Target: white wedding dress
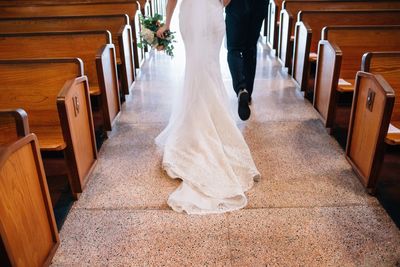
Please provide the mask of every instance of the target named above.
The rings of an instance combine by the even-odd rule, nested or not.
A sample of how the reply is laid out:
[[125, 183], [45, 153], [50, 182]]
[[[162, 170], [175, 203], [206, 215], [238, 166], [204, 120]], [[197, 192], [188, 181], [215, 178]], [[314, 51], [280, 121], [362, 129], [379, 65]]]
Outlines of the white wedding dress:
[[247, 145], [234, 120], [227, 92], [224, 86], [220, 68], [219, 55], [225, 30], [223, 7], [219, 0], [182, 0], [179, 18], [180, 29], [185, 46], [186, 58], [184, 87], [173, 109], [169, 124], [156, 139], [156, 143], [163, 149], [163, 157], [162, 166], [170, 177], [183, 179], [181, 185], [169, 195], [168, 203], [173, 210], [190, 214], [197, 214], [220, 213], [240, 209], [247, 205], [247, 199], [244, 192], [251, 188], [254, 180], [260, 179], [260, 175], [254, 163]]

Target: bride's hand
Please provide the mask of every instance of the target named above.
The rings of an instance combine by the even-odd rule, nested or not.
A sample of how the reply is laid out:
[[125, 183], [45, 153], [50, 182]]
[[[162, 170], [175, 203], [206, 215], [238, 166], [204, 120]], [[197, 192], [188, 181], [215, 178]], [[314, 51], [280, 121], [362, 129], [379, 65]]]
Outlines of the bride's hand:
[[169, 27], [165, 25], [164, 25], [160, 27], [156, 33], [157, 37], [162, 38], [162, 39], [165, 38], [164, 34], [168, 29], [169, 31]]

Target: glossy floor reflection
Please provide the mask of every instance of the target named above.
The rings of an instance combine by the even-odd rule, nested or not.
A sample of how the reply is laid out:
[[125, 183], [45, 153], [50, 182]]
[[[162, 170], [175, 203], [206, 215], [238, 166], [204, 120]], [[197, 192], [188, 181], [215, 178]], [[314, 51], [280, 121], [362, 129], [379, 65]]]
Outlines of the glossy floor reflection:
[[[183, 47], [178, 45], [176, 58], [171, 59], [159, 53], [152, 53], [148, 56], [133, 90], [127, 99], [115, 128], [101, 149], [98, 163], [84, 193], [74, 206], [61, 231], [61, 244], [53, 261], [53, 266], [263, 266], [396, 266], [400, 261], [400, 232], [377, 200], [366, 193], [345, 159], [343, 151], [336, 141], [327, 134], [311, 104], [305, 100], [292, 81], [268, 49], [260, 43], [259, 48], [256, 84], [253, 100], [251, 120], [244, 122], [238, 122], [262, 176], [262, 180], [248, 192], [249, 204], [246, 209], [221, 215], [191, 216], [175, 213], [165, 204], [168, 196], [180, 183], [170, 179], [161, 169], [161, 155], [154, 143], [154, 139], [167, 124], [172, 104], [171, 100], [182, 84], [184, 65]], [[231, 82], [223, 49], [221, 55], [223, 77], [228, 91], [232, 92], [230, 86]]]

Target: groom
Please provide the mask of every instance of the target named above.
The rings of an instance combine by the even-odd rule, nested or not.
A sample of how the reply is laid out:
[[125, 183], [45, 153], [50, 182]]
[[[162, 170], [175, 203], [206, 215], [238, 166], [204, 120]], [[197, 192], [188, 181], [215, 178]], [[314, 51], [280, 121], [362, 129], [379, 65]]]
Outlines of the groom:
[[253, 91], [256, 68], [257, 48], [257, 44], [263, 20], [264, 19], [267, 6], [267, 0], [222, 0], [226, 6], [226, 29], [228, 56], [228, 62], [233, 82], [233, 87], [238, 97], [239, 106], [238, 109], [239, 117], [243, 120], [247, 120], [250, 116], [251, 112], [249, 106], [252, 100], [251, 96]]

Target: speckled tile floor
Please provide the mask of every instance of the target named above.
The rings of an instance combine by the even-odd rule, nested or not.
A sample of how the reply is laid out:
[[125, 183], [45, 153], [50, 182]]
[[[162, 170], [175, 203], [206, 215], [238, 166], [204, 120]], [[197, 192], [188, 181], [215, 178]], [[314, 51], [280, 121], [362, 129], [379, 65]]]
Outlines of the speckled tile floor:
[[[377, 201], [366, 193], [345, 159], [343, 150], [327, 133], [318, 119], [318, 114], [296, 89], [294, 84], [267, 48], [260, 44], [255, 91], [251, 119], [247, 122], [238, 122], [263, 178], [248, 192], [249, 204], [246, 209], [221, 215], [191, 216], [175, 213], [165, 204], [168, 196], [180, 183], [171, 179], [160, 169], [161, 155], [154, 143], [154, 139], [167, 123], [171, 106], [170, 98], [182, 82], [184, 57], [179, 52], [172, 61], [162, 54], [150, 54], [134, 87], [124, 106], [115, 128], [101, 149], [98, 162], [85, 191], [73, 207], [60, 233], [61, 244], [53, 260], [52, 266], [306, 266], [395, 266], [400, 263], [400, 232]], [[223, 77], [227, 87], [230, 88], [230, 76], [222, 50], [221, 55]]]

